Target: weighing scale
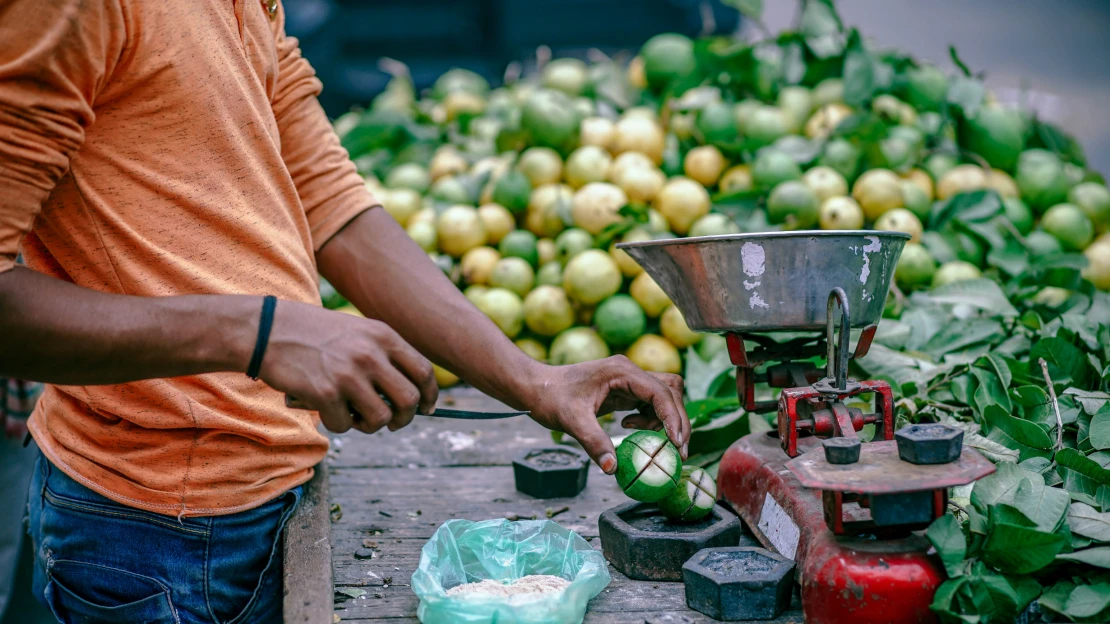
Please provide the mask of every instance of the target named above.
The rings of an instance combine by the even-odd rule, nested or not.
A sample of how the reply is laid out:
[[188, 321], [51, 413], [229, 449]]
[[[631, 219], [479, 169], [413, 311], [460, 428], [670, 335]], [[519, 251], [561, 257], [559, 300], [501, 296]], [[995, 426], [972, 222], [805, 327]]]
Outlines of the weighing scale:
[[[993, 465], [972, 448], [964, 448], [953, 462], [930, 465], [912, 464], [900, 459], [894, 437], [893, 396], [890, 384], [881, 380], [852, 380], [847, 375], [849, 359], [864, 357], [871, 346], [900, 254], [909, 235], [883, 231], [800, 231], [712, 236], [618, 244], [640, 264], [678, 307], [692, 330], [724, 334], [736, 372], [738, 396], [745, 410], [755, 413], [777, 412], [778, 430], [750, 434], [735, 442], [724, 454], [718, 472], [718, 492], [766, 547], [796, 561], [805, 621], [813, 624], [935, 622], [929, 604], [945, 576], [942, 564], [918, 531], [946, 512], [948, 488], [972, 482], [994, 471]], [[755, 394], [758, 382], [782, 389], [776, 401], [758, 401]], [[863, 443], [857, 434], [868, 424], [874, 425], [873, 441]], [[827, 360], [824, 370], [811, 362], [822, 355]], [[854, 348], [850, 346], [852, 330], [859, 331]]]

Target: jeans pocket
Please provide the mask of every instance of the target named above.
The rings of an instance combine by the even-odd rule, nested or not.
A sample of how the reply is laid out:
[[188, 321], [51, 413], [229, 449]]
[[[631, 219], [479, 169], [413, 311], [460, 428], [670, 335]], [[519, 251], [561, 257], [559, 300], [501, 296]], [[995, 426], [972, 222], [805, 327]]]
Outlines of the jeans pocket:
[[179, 624], [179, 620], [173, 607], [168, 588], [153, 578], [110, 567], [69, 560], [56, 560], [50, 565], [48, 582], [45, 592], [46, 602], [60, 622], [64, 624], [127, 624], [139, 622], [146, 624]]

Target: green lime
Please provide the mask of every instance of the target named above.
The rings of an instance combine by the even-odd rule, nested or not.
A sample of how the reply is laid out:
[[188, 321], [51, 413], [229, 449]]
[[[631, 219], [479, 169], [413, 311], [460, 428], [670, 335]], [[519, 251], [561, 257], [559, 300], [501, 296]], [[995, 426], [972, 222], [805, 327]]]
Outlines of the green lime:
[[688, 237], [734, 234], [741, 232], [739, 227], [729, 216], [719, 213], [710, 213], [700, 218], [692, 224], [688, 232]]
[[610, 351], [606, 344], [593, 329], [586, 327], [572, 327], [559, 334], [553, 341], [549, 350], [549, 363], [553, 365], [567, 365], [606, 358], [610, 355]]
[[593, 247], [593, 238], [591, 234], [585, 230], [580, 228], [570, 228], [559, 234], [555, 239], [557, 260], [564, 265], [572, 258], [578, 254]]
[[593, 317], [593, 321], [598, 333], [605, 342], [612, 347], [621, 348], [629, 345], [645, 332], [647, 319], [643, 310], [633, 298], [627, 295], [614, 295], [601, 302], [597, 307]]
[[498, 177], [494, 184], [492, 195], [493, 202], [506, 208], [516, 215], [527, 209], [529, 198], [533, 189], [528, 178], [523, 172], [516, 170], [511, 170]]
[[537, 286], [542, 285], [546, 285], [561, 286], [563, 279], [563, 267], [561, 263], [556, 260], [544, 264], [540, 267], [536, 275], [536, 282]]
[[1094, 227], [1084, 211], [1076, 205], [1068, 203], [1061, 203], [1050, 208], [1042, 217], [1041, 226], [1044, 230], [1058, 239], [1066, 250], [1080, 251], [1086, 248], [1094, 237]]
[[758, 146], [765, 146], [773, 143], [789, 133], [790, 120], [781, 108], [765, 105], [752, 111], [743, 126], [742, 130], [746, 138]]
[[1018, 159], [1016, 170], [1015, 179], [1023, 199], [1034, 211], [1041, 212], [1054, 205], [1066, 201], [1071, 186], [1063, 164], [1056, 154], [1042, 149], [1031, 149], [1022, 152]]
[[787, 121], [787, 127], [790, 132], [795, 133], [799, 132], [813, 110], [814, 105], [812, 94], [808, 88], [800, 86], [782, 86], [779, 91], [777, 102], [778, 108], [783, 111]]
[[1026, 246], [1032, 255], [1037, 256], [1041, 256], [1055, 254], [1063, 252], [1063, 247], [1059, 240], [1054, 236], [1043, 230], [1038, 229], [1029, 233], [1025, 238]]
[[710, 334], [705, 334], [702, 340], [695, 347], [699, 357], [704, 361], [708, 362], [712, 360], [717, 354], [727, 350], [727, 341], [723, 335], [712, 333]]
[[961, 281], [967, 281], [977, 279], [981, 277], [981, 272], [975, 265], [959, 260], [946, 262], [937, 269], [933, 276], [932, 283], [933, 288]]
[[665, 433], [647, 430], [634, 432], [625, 438], [617, 448], [617, 471], [615, 476], [618, 484], [627, 496], [640, 502], [657, 502], [667, 497], [677, 487], [682, 471], [682, 463], [679, 451], [669, 440]]
[[521, 128], [529, 132], [534, 144], [552, 148], [564, 153], [569, 152], [577, 138], [579, 130], [580, 116], [569, 97], [559, 91], [541, 89], [532, 93], [525, 102], [521, 112]]
[[700, 520], [710, 514], [716, 502], [717, 494], [716, 485], [712, 477], [699, 467], [684, 464], [681, 471], [681, 477], [675, 489], [658, 503], [660, 509], [666, 517], [674, 521], [685, 522], [692, 522]]
[[1032, 212], [1028, 207], [1020, 198], [1014, 197], [1003, 198], [1003, 205], [1005, 212], [1005, 216], [1022, 235], [1028, 234], [1032, 229], [1034, 224], [1034, 218]]
[[909, 169], [917, 160], [917, 150], [912, 143], [904, 138], [891, 136], [878, 143], [878, 158], [874, 160], [876, 166], [888, 168], [899, 172], [903, 172]]
[[696, 128], [701, 134], [705, 143], [716, 144], [731, 143], [737, 140], [738, 131], [732, 105], [723, 102], [716, 102], [710, 104], [700, 111], [697, 117]]
[[1016, 165], [1025, 141], [1025, 122], [1020, 112], [1011, 109], [984, 106], [967, 122], [967, 146], [986, 160], [992, 167], [1011, 172]]
[[503, 257], [514, 257], [521, 258], [534, 267], [539, 264], [539, 259], [537, 243], [537, 237], [530, 231], [517, 229], [510, 232], [502, 239], [499, 245], [499, 251]]
[[540, 336], [548, 337], [555, 336], [572, 326], [575, 317], [573, 308], [564, 291], [559, 286], [541, 285], [532, 290], [525, 298], [523, 304], [524, 321], [529, 330]]
[[948, 79], [942, 70], [931, 64], [923, 64], [906, 72], [906, 100], [916, 108], [926, 110], [938, 110], [945, 101], [948, 89]]
[[835, 138], [827, 143], [823, 152], [818, 160], [818, 164], [830, 167], [840, 173], [849, 181], [854, 180], [859, 169], [860, 159], [860, 152], [858, 148], [845, 138]]
[[567, 264], [564, 271], [563, 287], [572, 300], [585, 306], [595, 305], [619, 291], [623, 281], [623, 277], [617, 264], [607, 252], [597, 249], [589, 249], [574, 256]]
[[951, 154], [939, 152], [933, 154], [926, 158], [923, 168], [927, 171], [934, 180], [940, 180], [944, 175], [960, 164], [957, 157]]
[[392, 169], [386, 177], [385, 182], [386, 187], [391, 189], [404, 188], [410, 189], [422, 194], [427, 192], [431, 183], [428, 171], [420, 165], [415, 163], [407, 163], [396, 166]]
[[926, 191], [918, 184], [910, 180], [904, 180], [901, 184], [904, 207], [915, 215], [923, 222], [928, 220], [932, 207], [932, 203]]
[[574, 58], [559, 58], [551, 61], [544, 67], [541, 80], [544, 87], [561, 91], [571, 96], [576, 96], [582, 93], [588, 83], [588, 72], [586, 64], [581, 60]]
[[930, 283], [937, 268], [934, 258], [924, 246], [918, 243], [911, 242], [906, 244], [898, 261], [895, 272], [895, 278], [899, 286], [905, 289], [909, 289], [921, 285]]
[[815, 108], [820, 108], [826, 105], [836, 103], [842, 103], [844, 94], [844, 84], [842, 79], [838, 78], [827, 78], [818, 83], [814, 88], [812, 93], [813, 103]]
[[1110, 224], [1110, 192], [1105, 185], [1094, 182], [1083, 182], [1072, 188], [1068, 196], [1069, 202], [1078, 206], [1083, 210], [1094, 225], [1097, 231], [1104, 231]]
[[441, 75], [435, 82], [433, 86], [433, 92], [437, 98], [442, 99], [452, 92], [465, 92], [485, 97], [489, 90], [489, 83], [480, 75], [470, 70], [459, 68], [453, 68]]
[[749, 123], [754, 112], [765, 105], [757, 99], [752, 98], [748, 98], [736, 103], [733, 108], [733, 116], [738, 130], [742, 133], [746, 132]]
[[502, 288], [489, 288], [474, 304], [501, 329], [509, 338], [515, 338], [521, 331], [523, 324], [523, 303], [518, 293]]
[[788, 229], [804, 229], [811, 228], [818, 223], [820, 205], [816, 193], [801, 181], [789, 180], [780, 183], [774, 187], [767, 201], [768, 218], [771, 223], [778, 224], [785, 224]]
[[511, 291], [522, 297], [530, 292], [534, 284], [535, 277], [533, 268], [527, 261], [517, 257], [503, 257], [494, 264], [489, 279], [489, 287], [494, 288], [503, 288]]
[[433, 183], [429, 193], [432, 198], [445, 203], [453, 204], [468, 204], [472, 202], [470, 193], [465, 185], [455, 176], [448, 175], [440, 178]]
[[765, 149], [760, 151], [752, 167], [752, 177], [754, 184], [758, 187], [768, 189], [786, 181], [799, 180], [802, 176], [802, 171], [794, 159], [784, 152], [773, 149]]
[[653, 37], [644, 44], [639, 55], [643, 60], [645, 73], [648, 85], [656, 91], [661, 90], [674, 80], [688, 75], [695, 70], [697, 63], [694, 53], [694, 45], [690, 38], [677, 33], [663, 33]]

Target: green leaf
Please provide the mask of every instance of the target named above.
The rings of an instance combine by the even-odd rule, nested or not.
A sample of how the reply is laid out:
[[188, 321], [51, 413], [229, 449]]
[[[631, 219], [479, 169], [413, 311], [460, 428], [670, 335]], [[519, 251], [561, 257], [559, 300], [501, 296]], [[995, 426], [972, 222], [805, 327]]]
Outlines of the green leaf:
[[1100, 485], [1110, 485], [1110, 470], [1106, 470], [1100, 464], [1086, 456], [1076, 449], [1066, 448], [1058, 451], [1055, 456], [1055, 460], [1058, 464], [1076, 472]]
[[973, 394], [973, 398], [980, 414], [989, 406], [1001, 407], [1007, 413], [1012, 410], [1012, 404], [1009, 395], [998, 376], [989, 371], [975, 367], [970, 370], [979, 383]]
[[1015, 277], [1028, 271], [1030, 265], [1028, 252], [1023, 245], [1014, 239], [1010, 239], [1002, 246], [992, 246], [987, 255], [987, 263], [1002, 270], [1010, 276]]
[[999, 503], [1012, 503], [1015, 494], [1023, 479], [1027, 479], [1033, 483], [1043, 485], [1043, 477], [1039, 474], [1027, 471], [1011, 463], [1003, 463], [997, 465], [995, 472], [977, 481], [972, 492], [971, 501], [974, 507], [981, 513], [986, 515], [990, 507]]
[[1038, 601], [1040, 606], [1053, 612], [1062, 614], [1066, 607], [1067, 600], [1075, 586], [1074, 582], [1068, 580], [1064, 580], [1057, 583], [1043, 592]]
[[875, 70], [876, 60], [870, 51], [866, 49], [858, 30], [852, 29], [849, 34], [843, 72], [844, 91], [843, 98], [844, 102], [850, 106], [859, 107], [872, 98], [875, 88]]
[[[1104, 408], [1110, 401], [1110, 393], [1095, 391], [1087, 391], [1077, 388], [1068, 388], [1061, 394], [1075, 397], [1076, 402], [1080, 405], [1087, 414], [1094, 415]], [[1106, 340], [1110, 340], [1110, 335], [1108, 335]]]
[[1034, 422], [1046, 424], [1051, 426], [1055, 426], [1055, 417], [1051, 407], [1047, 393], [1038, 386], [1025, 385], [1011, 389], [1010, 394], [1015, 403], [1020, 406], [1025, 419]]
[[991, 506], [990, 527], [981, 555], [984, 562], [1003, 572], [1018, 574], [1026, 574], [1034, 572], [1050, 564], [1067, 543], [1067, 538], [1061, 534], [1043, 531], [1036, 527], [1022, 526], [1013, 522], [1013, 514], [995, 513], [1012, 508], [1007, 505]]
[[993, 354], [988, 354], [976, 360], [976, 365], [988, 370], [992, 370], [996, 374], [1004, 389], [1009, 388], [1012, 382], [1012, 374], [1005, 362], [1001, 357]]
[[1110, 487], [1103, 485], [1096, 489], [1095, 500], [1100, 510], [1106, 512], [1110, 512]]
[[949, 55], [954, 64], [960, 69], [964, 76], [971, 77], [972, 73], [967, 65], [960, 57], [954, 45], [949, 45], [948, 52], [949, 50]]
[[[977, 308], [990, 313], [1006, 317], [1018, 317], [1018, 312], [1011, 303], [994, 280], [984, 278], [980, 279], [955, 282], [936, 288], [927, 295], [927, 299], [933, 303], [954, 305], [961, 304]], [[987, 319], [972, 319], [986, 321]]]
[[1110, 406], [1104, 406], [1101, 410], [1092, 417], [1089, 429], [1089, 439], [1092, 446], [1097, 449], [1102, 450], [1110, 449]]
[[1104, 542], [1110, 541], [1110, 513], [1099, 512], [1089, 505], [1081, 502], [1073, 502], [1070, 506], [1068, 514], [1068, 524], [1071, 531], [1075, 534], [1090, 538], [1095, 541]]
[[686, 403], [685, 408], [692, 426], [695, 427], [706, 424], [711, 420], [713, 415], [725, 412], [737, 411], [740, 407], [740, 401], [735, 397], [715, 398], [709, 398]]
[[928, 222], [929, 230], [940, 230], [952, 220], [956, 219], [965, 223], [974, 222], [987, 222], [1004, 212], [1001, 199], [998, 193], [992, 190], [976, 190], [957, 194], [946, 200], [934, 204]]
[[1045, 430], [1035, 423], [1011, 416], [1000, 405], [988, 405], [983, 411], [984, 419], [992, 428], [996, 427], [1004, 432], [1016, 441], [1026, 446], [1045, 451], [1052, 450], [1054, 446], [1054, 441]]
[[721, 374], [733, 368], [727, 349], [717, 352], [709, 362], [703, 361], [694, 348], [690, 347], [686, 351], [684, 382], [687, 397], [691, 400], [701, 400], [707, 398], [710, 385]]
[[1012, 463], [1017, 462], [1020, 456], [1019, 452], [1000, 443], [977, 434], [965, 434], [964, 444], [969, 447], [974, 448], [994, 463], [1007, 462]]
[[938, 360], [943, 355], [961, 350], [976, 344], [994, 340], [1004, 335], [1002, 324], [997, 320], [982, 318], [972, 318], [960, 323], [951, 323], [945, 326], [922, 347], [922, 351]]
[[1055, 385], [1074, 385], [1084, 387], [1089, 385], [1093, 375], [1090, 365], [1083, 351], [1063, 338], [1056, 336], [1043, 338], [1036, 343], [1030, 353], [1030, 360], [1035, 363], [1041, 358], [1045, 359], [1049, 366], [1049, 372]]
[[958, 520], [952, 514], [946, 514], [933, 522], [926, 531], [926, 538], [932, 543], [943, 563], [950, 578], [959, 577], [963, 572], [963, 562], [967, 553], [967, 545]]
[[1035, 484], [1027, 479], [1023, 479], [1020, 484], [1014, 496], [1014, 506], [1037, 525], [1040, 530], [1054, 532], [1064, 523], [1070, 502], [1069, 494], [1062, 489]]
[[722, 0], [724, 4], [731, 6], [738, 10], [741, 14], [754, 18], [759, 19], [762, 14], [764, 6], [763, 0]]
[[1077, 586], [1071, 593], [1067, 600], [1064, 614], [1073, 618], [1089, 618], [1100, 614], [1110, 606], [1110, 583], [1102, 582], [1095, 584]]
[[951, 81], [947, 96], [947, 101], [961, 109], [965, 116], [974, 116], [982, 104], [985, 97], [985, 87], [980, 80], [968, 77], [956, 76]]
[[1110, 546], [1096, 547], [1086, 549], [1071, 553], [1066, 553], [1057, 555], [1056, 559], [1060, 560], [1077, 562], [1103, 568], [1110, 568]]

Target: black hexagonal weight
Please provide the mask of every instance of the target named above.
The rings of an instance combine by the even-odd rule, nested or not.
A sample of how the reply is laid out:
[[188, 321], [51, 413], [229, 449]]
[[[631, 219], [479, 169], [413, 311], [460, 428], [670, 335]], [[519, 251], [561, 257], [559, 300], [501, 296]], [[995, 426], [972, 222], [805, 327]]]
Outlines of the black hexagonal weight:
[[906, 426], [896, 432], [895, 437], [900, 459], [918, 465], [941, 464], [957, 461], [961, 454], [964, 433], [961, 429], [940, 423], [926, 423]]
[[834, 437], [822, 441], [824, 451], [826, 459], [830, 464], [850, 464], [858, 462], [861, 453], [862, 443], [858, 438]]
[[533, 449], [523, 452], [513, 461], [514, 477], [517, 490], [521, 492], [537, 498], [562, 498], [576, 496], [585, 488], [589, 469], [589, 458], [582, 452], [573, 448], [559, 447]]
[[705, 548], [685, 563], [682, 569], [687, 606], [717, 620], [728, 621], [767, 620], [775, 618], [790, 606], [795, 570], [794, 562], [762, 548], [752, 547]]
[[700, 521], [689, 523], [674, 523], [666, 519], [656, 505], [636, 502], [631, 502], [607, 510], [599, 517], [599, 531], [604, 555], [616, 569], [633, 580], [681, 581], [683, 577], [682, 566], [694, 554], [705, 548], [732, 546], [738, 545], [742, 532], [741, 523], [735, 515], [718, 505], [713, 507], [711, 514]]

